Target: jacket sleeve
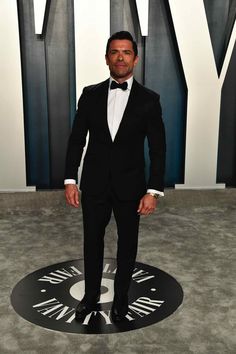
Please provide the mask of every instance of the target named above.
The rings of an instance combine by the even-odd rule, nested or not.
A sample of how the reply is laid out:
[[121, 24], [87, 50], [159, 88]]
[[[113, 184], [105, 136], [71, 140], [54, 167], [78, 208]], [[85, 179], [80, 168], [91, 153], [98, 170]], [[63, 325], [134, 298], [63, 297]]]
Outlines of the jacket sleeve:
[[162, 111], [160, 103], [159, 95], [155, 95], [155, 97], [151, 105], [148, 115], [147, 132], [147, 136], [149, 152], [150, 161], [149, 178], [147, 188], [150, 189], [155, 189], [160, 191], [164, 191], [164, 183], [165, 163], [166, 147], [165, 130], [162, 118]]
[[80, 164], [85, 144], [86, 144], [86, 138], [88, 130], [87, 117], [87, 108], [86, 89], [84, 89], [78, 103], [78, 107], [75, 116], [73, 124], [71, 133], [69, 139], [67, 148], [65, 168], [65, 179], [73, 179], [77, 180], [78, 168]]

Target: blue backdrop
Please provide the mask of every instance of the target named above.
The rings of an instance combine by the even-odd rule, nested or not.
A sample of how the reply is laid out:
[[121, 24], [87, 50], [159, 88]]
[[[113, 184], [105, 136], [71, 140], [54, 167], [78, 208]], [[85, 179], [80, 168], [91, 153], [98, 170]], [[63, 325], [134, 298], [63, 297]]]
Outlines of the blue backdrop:
[[[27, 185], [35, 185], [39, 188], [63, 188], [64, 170], [64, 164], [67, 141], [76, 107], [75, 94], [74, 28], [73, 21], [73, 0], [51, 0], [47, 9], [47, 25], [43, 37], [37, 37], [34, 32], [33, 0], [18, 0], [18, 9], [20, 30], [23, 82], [27, 175]], [[135, 37], [138, 43], [140, 62], [135, 73], [137, 80], [160, 94], [167, 139], [166, 186], [171, 187], [178, 183], [184, 183], [184, 167], [185, 143], [187, 90], [169, 8], [167, 0], [150, 0], [149, 19], [149, 36], [145, 38], [141, 37], [136, 6], [134, 0], [110, 0], [111, 14], [111, 33], [124, 29], [130, 31]], [[235, 141], [236, 129], [236, 85], [235, 81], [236, 73], [236, 47], [234, 50], [223, 88], [220, 125], [217, 182], [225, 182], [231, 186], [236, 186], [236, 145]], [[218, 72], [220, 72], [236, 13], [236, 0], [205, 0], [204, 3]]]

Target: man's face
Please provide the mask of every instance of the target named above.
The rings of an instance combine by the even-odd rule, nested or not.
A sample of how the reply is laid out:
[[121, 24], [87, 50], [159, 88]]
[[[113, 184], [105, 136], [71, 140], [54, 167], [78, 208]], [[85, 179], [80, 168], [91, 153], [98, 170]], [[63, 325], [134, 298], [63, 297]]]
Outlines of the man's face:
[[128, 79], [133, 74], [133, 70], [138, 61], [138, 55], [136, 58], [133, 50], [133, 46], [131, 41], [124, 39], [121, 40], [115, 40], [111, 41], [109, 48], [108, 53], [105, 58], [106, 58], [106, 63], [109, 67], [110, 73], [112, 77], [121, 83]]

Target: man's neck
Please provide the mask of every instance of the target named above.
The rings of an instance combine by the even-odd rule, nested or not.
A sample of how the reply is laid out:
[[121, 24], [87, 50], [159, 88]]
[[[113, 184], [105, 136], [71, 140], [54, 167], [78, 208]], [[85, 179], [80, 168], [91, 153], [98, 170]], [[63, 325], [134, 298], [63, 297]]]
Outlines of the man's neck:
[[133, 77], [133, 74], [128, 77], [124, 78], [116, 78], [111, 75], [111, 78], [120, 84], [121, 84], [126, 81]]

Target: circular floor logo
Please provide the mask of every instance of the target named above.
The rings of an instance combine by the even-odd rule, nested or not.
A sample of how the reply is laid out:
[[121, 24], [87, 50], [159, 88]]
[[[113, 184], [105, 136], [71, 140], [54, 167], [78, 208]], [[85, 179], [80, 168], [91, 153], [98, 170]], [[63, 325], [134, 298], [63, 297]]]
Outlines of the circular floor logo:
[[142, 263], [136, 262], [131, 284], [129, 295], [129, 311], [124, 321], [118, 324], [113, 323], [111, 317], [111, 309], [113, 298], [113, 283], [116, 270], [116, 261], [113, 259], [105, 259], [104, 263], [100, 302], [97, 304], [97, 308], [85, 317], [83, 321], [79, 322], [75, 320], [75, 308], [83, 296], [84, 289], [83, 260], [79, 259], [56, 264], [40, 269], [28, 275], [19, 282], [14, 288], [11, 295], [11, 299], [12, 305], [16, 312], [25, 319], [37, 325], [54, 330], [72, 333], [82, 333], [92, 334], [121, 332], [141, 328], [153, 324], [162, 320], [170, 315], [179, 307], [183, 300], [183, 291], [180, 285], [173, 277], [161, 270], [151, 266]]

